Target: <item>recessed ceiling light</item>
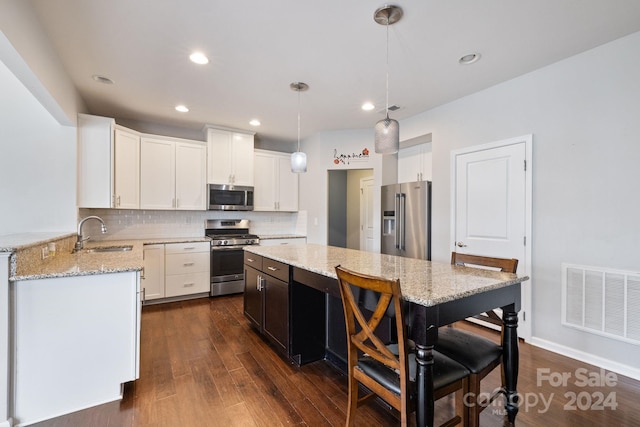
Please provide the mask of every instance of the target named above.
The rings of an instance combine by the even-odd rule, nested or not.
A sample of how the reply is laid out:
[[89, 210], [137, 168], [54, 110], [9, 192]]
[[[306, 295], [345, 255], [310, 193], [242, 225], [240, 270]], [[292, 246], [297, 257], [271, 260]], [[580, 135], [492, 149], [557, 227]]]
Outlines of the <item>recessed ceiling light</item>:
[[92, 78], [97, 82], [105, 84], [112, 84], [115, 82], [109, 78], [105, 76], [99, 75], [93, 75]]
[[203, 53], [199, 52], [194, 52], [189, 57], [191, 61], [197, 64], [203, 65], [208, 63], [210, 61], [209, 60]]
[[481, 55], [478, 53], [471, 53], [463, 56], [459, 59], [459, 63], [465, 65], [471, 64], [476, 62], [480, 59]]
[[185, 113], [189, 111], [189, 110], [186, 106], [182, 105], [179, 105], [175, 107], [175, 110], [181, 112]]
[[248, 123], [252, 126], [260, 126], [261, 124], [261, 122], [257, 119], [253, 119]]
[[375, 109], [375, 105], [373, 103], [369, 102], [365, 102], [362, 106], [362, 110], [366, 111], [370, 111], [374, 109]]

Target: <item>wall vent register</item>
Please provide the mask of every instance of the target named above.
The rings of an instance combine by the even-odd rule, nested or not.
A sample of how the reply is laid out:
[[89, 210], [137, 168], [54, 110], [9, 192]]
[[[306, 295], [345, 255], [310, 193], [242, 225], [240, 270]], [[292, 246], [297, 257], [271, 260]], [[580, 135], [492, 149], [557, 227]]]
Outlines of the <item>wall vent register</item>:
[[564, 325], [622, 341], [636, 344], [640, 343], [640, 272], [634, 272], [568, 264], [562, 264], [562, 321]]

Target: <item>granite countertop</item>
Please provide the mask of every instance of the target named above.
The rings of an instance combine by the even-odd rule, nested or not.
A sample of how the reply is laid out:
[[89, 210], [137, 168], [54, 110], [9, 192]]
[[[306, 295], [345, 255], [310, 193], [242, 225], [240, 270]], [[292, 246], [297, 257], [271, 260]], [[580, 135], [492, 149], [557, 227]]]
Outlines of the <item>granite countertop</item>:
[[334, 267], [339, 264], [346, 268], [367, 274], [400, 280], [403, 299], [422, 305], [431, 306], [483, 292], [504, 287], [528, 280], [528, 277], [476, 268], [457, 266], [446, 263], [428, 261], [349, 249], [313, 244], [290, 246], [247, 246], [243, 250], [332, 278], [337, 278]]
[[[211, 240], [206, 237], [187, 237], [185, 238], [154, 238], [130, 240], [113, 240], [91, 241], [86, 242], [83, 250], [76, 252], [69, 250], [58, 250], [54, 256], [50, 256], [44, 260], [32, 257], [27, 257], [18, 260], [10, 278], [11, 281], [18, 281], [86, 275], [113, 273], [143, 270], [143, 244], [181, 243], [194, 242], [207, 242]], [[4, 240], [0, 239], [0, 245], [9, 247], [14, 251], [48, 243], [57, 239], [53, 237], [49, 239], [40, 239], [32, 240], [28, 243], [24, 243], [25, 239], [14, 239], [14, 241], [22, 241], [20, 245], [6, 245]], [[87, 249], [98, 247], [125, 246], [132, 245], [131, 251], [113, 252], [87, 252]], [[57, 235], [58, 240], [62, 236]]]

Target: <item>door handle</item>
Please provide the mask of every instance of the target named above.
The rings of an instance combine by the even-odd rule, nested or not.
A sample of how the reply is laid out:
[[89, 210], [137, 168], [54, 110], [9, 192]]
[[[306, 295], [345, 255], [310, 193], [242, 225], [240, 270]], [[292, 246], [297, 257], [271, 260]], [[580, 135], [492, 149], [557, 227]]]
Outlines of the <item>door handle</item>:
[[461, 247], [467, 247], [467, 245], [463, 242], [462, 241], [458, 241], [457, 243], [456, 241], [456, 246], [463, 248]]

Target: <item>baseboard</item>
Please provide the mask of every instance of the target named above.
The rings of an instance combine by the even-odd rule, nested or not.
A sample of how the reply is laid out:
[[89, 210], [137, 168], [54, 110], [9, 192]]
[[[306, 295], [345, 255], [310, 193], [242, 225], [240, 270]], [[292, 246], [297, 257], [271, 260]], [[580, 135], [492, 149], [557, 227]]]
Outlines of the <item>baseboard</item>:
[[578, 350], [536, 337], [532, 337], [528, 343], [537, 347], [554, 352], [573, 359], [599, 367], [636, 380], [640, 381], [640, 369], [627, 365], [611, 361], [601, 357], [597, 356]]

